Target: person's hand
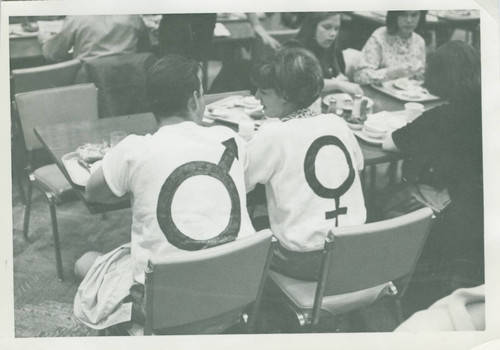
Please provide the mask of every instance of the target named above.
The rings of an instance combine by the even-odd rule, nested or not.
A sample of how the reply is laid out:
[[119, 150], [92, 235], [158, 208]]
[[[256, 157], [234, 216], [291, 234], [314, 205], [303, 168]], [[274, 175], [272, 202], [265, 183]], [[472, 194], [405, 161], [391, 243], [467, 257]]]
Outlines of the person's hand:
[[414, 72], [410, 66], [408, 65], [401, 65], [393, 67], [387, 70], [386, 74], [387, 78], [391, 80], [394, 79], [411, 76]]
[[281, 46], [281, 44], [266, 31], [263, 27], [260, 26], [255, 28], [255, 31], [257, 35], [261, 38], [264, 44], [264, 45], [268, 46], [274, 50], [278, 50]]
[[357, 83], [346, 82], [342, 82], [342, 86], [341, 87], [343, 91], [349, 94], [354, 95], [364, 95], [364, 92], [360, 85], [356, 84]]

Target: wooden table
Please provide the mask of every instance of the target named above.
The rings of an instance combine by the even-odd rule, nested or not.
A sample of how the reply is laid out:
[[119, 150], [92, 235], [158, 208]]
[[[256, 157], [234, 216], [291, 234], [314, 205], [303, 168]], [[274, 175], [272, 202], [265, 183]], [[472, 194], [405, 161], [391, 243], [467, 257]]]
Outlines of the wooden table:
[[71, 179], [64, 166], [61, 159], [64, 155], [74, 151], [80, 146], [87, 143], [99, 143], [103, 140], [109, 140], [110, 133], [117, 130], [122, 130], [130, 134], [134, 134], [143, 135], [149, 133], [154, 133], [157, 129], [157, 125], [154, 117], [152, 113], [146, 113], [132, 115], [77, 122], [62, 123], [35, 128], [35, 133], [54, 161], [74, 188], [80, 198], [91, 213], [101, 213], [130, 207], [129, 200], [115, 204], [109, 205], [89, 202], [85, 200], [85, 189], [72, 183]]

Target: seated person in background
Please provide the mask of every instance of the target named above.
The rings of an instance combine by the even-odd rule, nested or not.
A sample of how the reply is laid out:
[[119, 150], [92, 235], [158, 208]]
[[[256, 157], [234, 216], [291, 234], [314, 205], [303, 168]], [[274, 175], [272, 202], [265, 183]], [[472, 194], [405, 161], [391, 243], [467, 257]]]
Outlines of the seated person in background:
[[426, 49], [425, 40], [414, 31], [425, 22], [425, 17], [426, 11], [388, 11], [386, 18], [386, 26], [376, 29], [365, 44], [362, 50], [362, 54], [358, 69], [354, 76], [354, 81], [360, 84], [370, 84], [403, 77], [413, 77], [422, 81], [425, 67]]
[[201, 82], [201, 67], [196, 61], [176, 55], [169, 55], [155, 63], [149, 71], [146, 83], [146, 93], [159, 127], [153, 135], [129, 135], [104, 156], [101, 168], [93, 173], [85, 190], [88, 201], [111, 204], [129, 193], [132, 200], [132, 222], [131, 243], [98, 258], [88, 272], [76, 271], [82, 275], [86, 275], [75, 296], [74, 309], [76, 317], [89, 326], [98, 329], [131, 320], [137, 323], [145, 321], [142, 306], [145, 271], [149, 256], [167, 254], [187, 254], [191, 251], [204, 249], [227, 243], [255, 233], [246, 209], [246, 195], [244, 177], [244, 167], [247, 157], [243, 141], [230, 129], [220, 126], [208, 128], [200, 126], [205, 107]]
[[45, 58], [52, 61], [62, 61], [71, 59], [71, 55], [68, 52], [73, 49], [72, 58], [83, 60], [98, 57], [116, 54], [134, 53], [140, 51], [145, 51], [149, 48], [150, 44], [148, 31], [139, 15], [100, 15], [96, 16], [88, 15], [83, 16], [68, 16], [64, 21], [61, 31], [55, 35], [45, 32], [39, 32], [39, 40], [42, 46], [42, 51]]
[[[452, 41], [445, 44], [429, 55], [425, 75], [425, 85], [430, 92], [450, 102], [425, 112], [413, 122], [394, 132], [385, 139], [383, 146], [385, 150], [400, 151], [408, 157], [419, 156], [430, 156], [434, 180], [447, 188], [451, 202], [439, 215], [432, 227], [423, 250], [421, 259], [434, 259], [430, 266], [439, 266], [438, 261], [444, 261], [449, 269], [456, 269], [459, 265], [463, 271], [454, 271], [460, 273], [471, 270], [467, 278], [480, 283], [484, 281], [484, 243], [482, 147], [481, 100], [481, 70], [479, 53], [471, 46], [463, 42]], [[459, 263], [454, 267], [453, 262]]]
[[300, 48], [283, 48], [254, 72], [252, 80], [258, 88], [255, 97], [261, 101], [266, 115], [270, 118], [278, 118], [275, 122], [264, 123], [247, 145], [248, 153], [248, 162], [245, 173], [248, 192], [258, 183], [265, 184], [270, 223], [271, 229], [279, 241], [271, 268], [294, 278], [313, 280], [318, 276], [322, 248], [328, 232], [338, 226], [363, 224], [367, 216], [358, 171], [363, 168], [363, 154], [353, 134], [342, 118], [332, 114], [324, 115], [312, 111], [310, 107], [319, 97], [323, 87], [323, 77], [320, 63], [308, 50]]
[[317, 12], [315, 13], [308, 13], [296, 39], [300, 45], [314, 53], [320, 64], [324, 75], [324, 90], [339, 90], [351, 94], [365, 94], [358, 84], [349, 82], [345, 74], [345, 64], [342, 52], [338, 46], [338, 37], [341, 24], [341, 12]]
[[158, 32], [159, 49], [160, 57], [169, 54], [177, 54], [203, 62], [209, 60], [209, 52], [217, 19], [217, 13], [192, 13], [190, 14], [163, 14], [160, 22]]

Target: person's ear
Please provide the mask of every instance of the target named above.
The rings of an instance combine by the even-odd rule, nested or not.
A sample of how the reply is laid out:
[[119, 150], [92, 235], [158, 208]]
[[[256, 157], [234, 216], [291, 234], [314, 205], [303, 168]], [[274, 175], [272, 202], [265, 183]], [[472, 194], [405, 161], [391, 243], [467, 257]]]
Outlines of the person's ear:
[[194, 91], [192, 94], [192, 95], [188, 100], [188, 108], [193, 111], [196, 110], [199, 104], [199, 93], [198, 91]]

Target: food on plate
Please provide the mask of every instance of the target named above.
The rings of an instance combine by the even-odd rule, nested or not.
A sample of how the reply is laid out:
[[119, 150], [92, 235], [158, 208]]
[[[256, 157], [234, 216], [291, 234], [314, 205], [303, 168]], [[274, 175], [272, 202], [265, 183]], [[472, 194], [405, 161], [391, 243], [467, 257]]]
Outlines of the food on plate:
[[409, 91], [418, 90], [422, 90], [421, 84], [422, 86], [423, 82], [422, 81], [411, 79], [406, 78], [402, 78], [395, 80], [393, 83], [394, 87], [401, 90], [411, 90]]
[[110, 148], [108, 144], [103, 142], [104, 143], [88, 143], [84, 145], [77, 148], [76, 152], [79, 158], [84, 161], [88, 163], [92, 163], [102, 159], [104, 155]]

